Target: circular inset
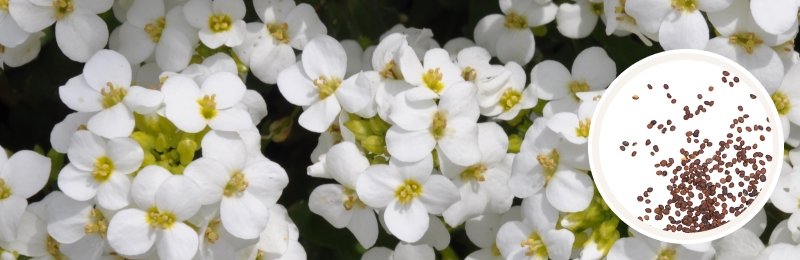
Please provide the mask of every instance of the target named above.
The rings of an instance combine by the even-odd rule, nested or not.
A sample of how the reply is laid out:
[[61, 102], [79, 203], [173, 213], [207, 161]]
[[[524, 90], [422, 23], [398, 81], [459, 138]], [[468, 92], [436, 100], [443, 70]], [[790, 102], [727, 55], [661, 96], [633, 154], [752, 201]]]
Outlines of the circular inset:
[[690, 50], [674, 50], [653, 55], [638, 62], [623, 72], [604, 93], [593, 116], [588, 145], [590, 165], [598, 190], [609, 206], [625, 223], [640, 233], [665, 242], [685, 244], [707, 242], [729, 234], [746, 224], [767, 202], [777, 182], [783, 159], [783, 127], [772, 97], [749, 72], [731, 60], [709, 52]]

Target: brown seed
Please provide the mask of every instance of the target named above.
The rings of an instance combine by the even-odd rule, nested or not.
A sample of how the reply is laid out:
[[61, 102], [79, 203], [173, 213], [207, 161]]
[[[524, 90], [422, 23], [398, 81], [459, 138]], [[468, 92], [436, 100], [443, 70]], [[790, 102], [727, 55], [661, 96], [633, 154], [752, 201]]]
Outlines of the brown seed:
[[766, 175], [760, 175], [759, 179], [761, 182], [765, 182], [766, 180]]
[[738, 77], [734, 77], [733, 80], [734, 82], [738, 83], [739, 82], [739, 78]]
[[711, 91], [713, 91], [714, 87], [713, 86], [709, 86], [708, 90]]
[[637, 154], [636, 150], [635, 152], [634, 150], [631, 155], [633, 157]]
[[620, 150], [623, 151], [625, 151], [626, 147], [625, 149], [625, 146], [620, 146]]
[[648, 147], [651, 143], [651, 142], [648, 138], [645, 143]]
[[631, 146], [636, 146], [637, 144], [637, 142], [635, 142], [631, 144], [633, 145]]
[[769, 132], [771, 132], [771, 127], [767, 126], [769, 127], [766, 127], [766, 131]]
[[637, 199], [640, 203], [641, 202], [645, 199], [641, 196], [638, 196]]
[[743, 107], [741, 106], [742, 105], [738, 106], [738, 110], [740, 111], [743, 111]]
[[723, 83], [727, 83], [727, 78], [726, 77], [722, 77], [722, 81]]
[[670, 131], [674, 131], [676, 129], [676, 125], [675, 127], [674, 125], [670, 127]]
[[634, 95], [631, 97], [635, 100], [638, 100], [639, 98], [639, 96], [638, 95]]
[[723, 71], [722, 73], [724, 76], [728, 76], [731, 74], [727, 71]]
[[669, 93], [666, 94], [667, 98], [672, 98], [672, 95]]
[[647, 215], [645, 215], [644, 218], [645, 220], [649, 220], [649, 216]]
[[751, 99], [756, 99], [756, 95], [752, 94], [750, 94]]
[[673, 104], [677, 103], [676, 102], [676, 99], [672, 99], [671, 102]]
[[698, 99], [702, 99], [702, 95], [700, 94], [698, 94], [697, 97]]
[[648, 204], [652, 201], [650, 199], [646, 199], [645, 202], [647, 204]]
[[649, 84], [647, 85], [648, 89], [652, 89], [653, 88], [651, 84]]
[[649, 208], [646, 208], [645, 211], [646, 213], [650, 213], [653, 211]]
[[653, 192], [653, 188], [652, 187], [648, 187], [650, 188], [647, 188], [647, 192]]
[[654, 145], [653, 148], [654, 151], [657, 152], [659, 151], [658, 145]]
[[734, 82], [728, 82], [729, 86], [732, 87], [734, 86]]
[[628, 146], [629, 144], [627, 141], [623, 141], [622, 143], [624, 146]]
[[664, 89], [669, 89], [669, 88], [668, 84], [665, 84], [663, 85]]

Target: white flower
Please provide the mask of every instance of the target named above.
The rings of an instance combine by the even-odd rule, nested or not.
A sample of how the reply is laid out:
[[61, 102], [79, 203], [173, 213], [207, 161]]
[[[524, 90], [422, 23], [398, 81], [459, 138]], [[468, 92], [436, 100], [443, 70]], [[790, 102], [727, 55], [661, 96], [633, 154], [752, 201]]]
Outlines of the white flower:
[[345, 77], [346, 79], [362, 70], [362, 58], [363, 50], [360, 44], [354, 40], [347, 40], [339, 41], [346, 53], [347, 59], [347, 67]]
[[649, 33], [658, 33], [659, 37], [658, 39], [665, 50], [678, 49], [703, 49], [708, 42], [709, 34], [706, 20], [700, 11], [709, 12], [716, 12], [727, 8], [733, 0], [686, 0], [682, 1], [660, 0], [642, 0], [638, 1], [627, 1], [625, 5], [625, 9], [628, 14], [636, 19], [637, 23], [642, 30]]
[[399, 33], [405, 36], [408, 44], [413, 49], [420, 61], [424, 61], [424, 55], [428, 50], [441, 47], [433, 38], [433, 34], [431, 30], [427, 28], [420, 29], [416, 28], [407, 28], [401, 24], [397, 24], [382, 34], [379, 39], [382, 41], [392, 34]]
[[172, 75], [164, 83], [161, 90], [164, 94], [165, 116], [181, 130], [190, 133], [196, 133], [208, 126], [212, 129], [224, 131], [234, 131], [250, 129], [252, 120], [246, 110], [233, 107], [236, 103], [240, 102], [246, 90], [244, 83], [235, 75], [228, 72], [218, 72], [208, 77], [199, 88], [194, 80], [184, 75]]
[[200, 187], [191, 179], [181, 175], [173, 175], [160, 166], [151, 165], [141, 170], [133, 182], [132, 197], [139, 208], [127, 208], [116, 213], [109, 223], [107, 235], [110, 246], [120, 254], [129, 255], [136, 255], [146, 253], [155, 243], [159, 258], [164, 259], [190, 259], [196, 254], [198, 246], [198, 235], [193, 229], [183, 222], [195, 214], [201, 206], [198, 199], [201, 195]]
[[800, 104], [800, 88], [798, 88], [797, 83], [800, 79], [800, 66], [794, 65], [786, 72], [779, 88], [775, 89], [767, 89], [770, 93], [772, 101], [774, 102], [781, 120], [781, 125], [783, 128], [784, 139], [788, 139], [790, 134], [791, 124], [800, 124], [800, 107], [797, 106]]
[[428, 213], [435, 214], [440, 214], [460, 198], [457, 188], [444, 176], [431, 174], [433, 165], [432, 156], [427, 154], [422, 160], [412, 163], [406, 163], [394, 159], [390, 159], [389, 165], [381, 164], [371, 166], [357, 179], [356, 190], [362, 202], [374, 208], [385, 208], [384, 216], [387, 228], [393, 234], [400, 239], [407, 242], [416, 242], [425, 234], [429, 226], [429, 220]]
[[575, 145], [563, 140], [554, 132], [546, 127], [548, 119], [544, 118], [537, 118], [532, 127], [528, 130], [522, 143], [520, 152], [515, 156], [510, 177], [508, 187], [515, 196], [525, 198], [543, 190], [551, 204], [560, 211], [567, 212], [576, 212], [584, 210], [590, 204], [594, 191], [593, 181], [586, 173], [581, 171], [589, 168], [584, 155], [587, 150], [586, 145]]
[[522, 206], [523, 220], [506, 222], [498, 231], [496, 244], [502, 255], [508, 259], [544, 259], [565, 260], [569, 258], [572, 249], [572, 245], [575, 239], [573, 233], [565, 229], [555, 229], [558, 218], [558, 211], [545, 200], [543, 193], [539, 193], [525, 200]]
[[99, 259], [106, 245], [106, 239], [108, 224], [114, 212], [98, 207], [94, 207], [93, 203], [77, 201], [61, 193], [60, 196], [55, 197], [48, 207], [47, 212], [47, 231], [53, 239], [62, 244], [60, 250], [66, 255], [74, 259]]
[[788, 32], [777, 35], [767, 33], [756, 24], [752, 15], [747, 1], [741, 0], [734, 0], [728, 8], [707, 14], [708, 18], [720, 35], [710, 40], [705, 50], [722, 55], [738, 63], [754, 75], [760, 83], [770, 92], [778, 87], [784, 71], [783, 64], [775, 51], [768, 47], [779, 45], [793, 38], [797, 31], [797, 26]]
[[254, 260], [258, 258], [267, 260], [281, 260], [306, 259], [306, 254], [301, 244], [297, 241], [299, 237], [299, 230], [289, 217], [287, 211], [283, 206], [277, 204], [269, 208], [270, 220], [266, 230], [260, 234], [260, 238], [257, 244], [243, 249], [237, 252], [237, 259]]
[[288, 183], [288, 177], [283, 169], [274, 162], [267, 160], [258, 161], [247, 165], [247, 150], [243, 141], [236, 133], [215, 131], [210, 131], [204, 137], [201, 144], [203, 157], [194, 161], [188, 165], [184, 171], [184, 175], [196, 181], [202, 192], [198, 202], [203, 205], [209, 205], [219, 203], [219, 207], [222, 224], [228, 232], [241, 239], [249, 239], [256, 238], [266, 227], [268, 220], [268, 213], [267, 209], [275, 203]]
[[558, 31], [563, 35], [569, 38], [578, 39], [587, 37], [594, 29], [599, 19], [604, 16], [603, 1], [593, 0], [576, 0], [575, 4], [569, 3], [563, 3], [558, 6], [558, 11], [556, 17], [555, 16]]
[[401, 241], [396, 247], [394, 251], [384, 247], [376, 247], [369, 250], [362, 255], [361, 260], [435, 260], [435, 254], [432, 247], [424, 244], [420, 245], [413, 245]]
[[[449, 40], [442, 48], [446, 50], [450, 55], [451, 60], [454, 62], [457, 60], [457, 55], [463, 50], [470, 47], [476, 46], [476, 44], [471, 40], [467, 38], [463, 37], [459, 37]], [[488, 56], [491, 57], [491, 55]]]
[[505, 213], [501, 214], [491, 213], [486, 214], [470, 219], [466, 221], [465, 230], [468, 237], [471, 242], [480, 248], [480, 249], [468, 255], [465, 259], [474, 260], [499, 260], [504, 259], [496, 243], [496, 239], [498, 232], [503, 224], [512, 221], [522, 221], [521, 207], [515, 205]]
[[263, 23], [255, 22], [247, 24], [247, 38], [242, 45], [234, 48], [242, 62], [249, 66], [254, 75], [264, 82], [270, 84], [276, 84], [280, 71], [296, 63], [296, 59], [293, 49], [303, 50], [313, 37], [320, 35], [324, 35], [328, 32], [326, 26], [321, 22], [314, 9], [311, 5], [304, 3], [296, 5], [294, 0], [254, 0], [255, 11]]
[[[782, 173], [779, 177], [778, 185], [773, 193], [770, 197], [770, 201], [779, 209], [784, 212], [792, 214], [787, 223], [790, 231], [794, 240], [800, 240], [800, 213], [800, 205], [797, 204], [800, 199], [800, 167], [795, 167], [792, 169], [782, 169]], [[785, 163], [784, 167], [789, 167]]]
[[406, 47], [402, 52], [400, 59], [400, 66], [404, 79], [410, 84], [416, 87], [405, 92], [406, 98], [412, 101], [439, 98], [442, 93], [446, 92], [448, 88], [459, 82], [463, 82], [465, 78], [461, 77], [461, 69], [450, 60], [448, 52], [440, 48], [428, 50], [425, 54], [425, 61], [424, 65], [418, 60], [412, 47]]
[[571, 73], [559, 62], [547, 60], [536, 65], [531, 72], [531, 85], [538, 89], [539, 98], [551, 101], [544, 106], [543, 113], [545, 117], [549, 117], [559, 112], [574, 112], [578, 109], [579, 103], [579, 99], [575, 93], [604, 89], [613, 81], [616, 76], [616, 66], [613, 60], [611, 60], [603, 49], [599, 47], [592, 47], [584, 50], [577, 56], [573, 64]]
[[59, 47], [66, 56], [74, 61], [85, 62], [94, 54], [106, 45], [109, 35], [108, 29], [104, 21], [97, 15], [110, 9], [113, 4], [113, 0], [56, 0], [50, 1], [10, 0], [8, 6], [11, 15], [22, 29], [31, 33], [41, 31], [54, 23], [56, 24], [55, 36]]
[[395, 33], [385, 37], [376, 47], [372, 56], [371, 63], [374, 70], [378, 72], [381, 77], [379, 85], [375, 95], [375, 101], [378, 107], [378, 113], [383, 120], [393, 125], [393, 123], [390, 118], [392, 103], [397, 94], [414, 87], [405, 81], [399, 64], [402, 52], [408, 47], [407, 36], [399, 33]]
[[780, 34], [789, 30], [793, 27], [797, 27], [798, 17], [798, 2], [790, 0], [767, 1], [765, 0], [752, 0], [750, 3], [750, 8], [755, 22], [765, 31], [772, 34]]
[[[631, 16], [627, 14], [625, 7], [626, 0], [604, 0], [603, 3], [605, 16], [607, 17], [606, 22], [606, 34], [611, 35], [612, 33], [617, 34], [617, 32], [629, 32], [638, 36], [638, 38], [648, 46], [652, 46], [652, 42], [646, 37], [640, 29], [635, 19]], [[657, 34], [652, 38], [656, 40], [658, 39]]]
[[148, 59], [151, 55], [155, 55], [155, 60], [161, 69], [167, 71], [180, 71], [188, 65], [194, 52], [194, 47], [198, 41], [197, 30], [190, 25], [185, 18], [182, 5], [166, 12], [164, 0], [143, 0], [141, 1], [134, 1], [127, 14], [127, 22], [123, 23], [119, 29], [120, 45], [119, 52], [125, 56], [131, 64], [138, 64]]
[[393, 159], [408, 162], [417, 161], [429, 155], [435, 147], [438, 151], [439, 156], [447, 156], [453, 163], [464, 166], [474, 165], [480, 158], [480, 152], [477, 140], [478, 129], [476, 122], [479, 116], [479, 109], [475, 99], [476, 87], [472, 82], [463, 82], [455, 85], [443, 94], [438, 105], [431, 99], [415, 101], [408, 100], [404, 92], [396, 97], [393, 105], [391, 117], [395, 124], [388, 131], [386, 135], [387, 148]]
[[561, 112], [554, 115], [547, 122], [547, 126], [553, 131], [559, 134], [568, 141], [575, 144], [583, 144], [587, 142], [592, 116], [599, 101], [585, 101], [579, 106], [578, 113], [566, 112]]
[[504, 120], [510, 120], [516, 117], [522, 109], [529, 109], [535, 106], [539, 101], [537, 88], [530, 86], [525, 89], [526, 83], [525, 73], [522, 67], [515, 62], [510, 62], [505, 65], [505, 69], [511, 72], [511, 76], [504, 82], [498, 90], [484, 97], [481, 109], [481, 114], [487, 116], [492, 116], [497, 119]]
[[324, 184], [314, 189], [309, 197], [309, 207], [311, 211], [323, 217], [336, 228], [347, 227], [356, 237], [364, 248], [370, 248], [376, 241], [378, 234], [378, 225], [373, 210], [361, 201], [356, 190], [356, 181], [361, 174], [370, 165], [368, 159], [361, 154], [356, 145], [350, 142], [342, 142], [332, 147], [329, 151], [324, 164], [325, 171], [341, 184]]
[[[710, 254], [689, 249], [686, 246], [661, 242], [638, 233], [638, 232], [631, 230], [634, 235], [633, 237], [622, 238], [616, 241], [609, 251], [607, 257], [608, 260], [628, 260], [651, 259], [698, 260], [710, 260], [713, 256], [713, 252]], [[708, 249], [713, 251], [713, 248]]]
[[344, 79], [347, 63], [346, 53], [339, 43], [331, 37], [326, 35], [319, 35], [310, 41], [302, 53], [302, 61], [283, 70], [278, 77], [278, 86], [281, 93], [289, 102], [295, 105], [309, 107], [300, 115], [299, 124], [310, 131], [321, 133], [327, 129], [342, 109], [348, 112], [353, 113], [362, 109], [369, 103], [371, 91], [370, 86], [361, 84], [355, 84], [356, 78]]
[[223, 45], [230, 47], [234, 47], [243, 43], [246, 32], [246, 23], [242, 20], [245, 16], [246, 8], [243, 0], [190, 0], [183, 6], [183, 12], [189, 24], [199, 29], [198, 35], [203, 44], [214, 50]]
[[716, 259], [732, 259], [737, 260], [754, 259], [758, 259], [759, 254], [766, 248], [764, 244], [752, 231], [745, 229], [740, 229], [715, 241], [714, 242], [714, 247], [716, 251]]
[[[502, 93], [501, 88], [509, 79], [513, 73], [505, 67], [501, 65], [494, 65], [490, 64], [491, 56], [487, 50], [482, 47], [477, 46], [473, 47], [468, 47], [458, 52], [456, 64], [462, 69], [461, 76], [466, 80], [475, 83], [478, 88], [477, 99], [481, 107], [489, 107], [497, 103]], [[523, 70], [522, 77], [526, 76]], [[524, 78], [522, 84], [524, 86]]]
[[4, 46], [6, 48], [15, 47], [21, 44], [27, 40], [31, 33], [27, 32], [21, 28], [9, 13], [9, 1], [7, 0], [2, 1], [4, 2], [0, 2], [0, 46]]
[[[236, 252], [240, 250], [256, 243], [258, 239], [241, 239], [229, 233], [221, 223], [219, 207], [215, 205], [209, 205], [207, 206], [202, 206], [196, 215], [188, 220], [198, 227], [199, 236], [198, 254], [194, 257], [197, 259], [234, 259]], [[288, 232], [287, 226], [284, 226], [284, 231]], [[280, 219], [279, 215], [277, 218]]]
[[[14, 252], [37, 259], [69, 259], [61, 249], [62, 244], [52, 238], [47, 230], [47, 220], [26, 209], [19, 224], [19, 230], [18, 235], [15, 240], [8, 244], [5, 248]], [[17, 259], [17, 257], [13, 257], [10, 259]], [[62, 246], [70, 247], [67, 244]]]
[[250, 116], [254, 126], [260, 123], [264, 117], [268, 115], [267, 105], [262, 95], [258, 92], [254, 90], [249, 89], [245, 91], [245, 92], [240, 102], [234, 105], [234, 107], [247, 111]]
[[558, 9], [558, 8], [553, 2], [542, 3], [526, 0], [499, 0], [500, 7], [504, 15], [496, 14], [489, 15], [481, 19], [478, 23], [474, 31], [475, 41], [478, 45], [487, 49], [493, 56], [497, 56], [501, 62], [506, 63], [510, 61], [514, 61], [523, 65], [528, 63], [534, 55], [535, 45], [533, 34], [530, 28], [544, 25], [554, 20]]
[[[45, 34], [41, 32], [36, 32], [27, 37], [25, 41], [14, 47], [4, 46], [0, 43], [0, 69], [4, 69], [4, 63], [11, 67], [18, 67], [28, 63], [38, 56], [41, 48], [41, 43], [40, 38], [44, 36]], [[5, 20], [13, 20], [10, 16]]]
[[88, 131], [77, 131], [72, 137], [68, 153], [70, 163], [62, 169], [58, 177], [59, 188], [68, 196], [79, 201], [86, 201], [96, 197], [97, 204], [107, 209], [116, 210], [123, 208], [129, 204], [131, 181], [127, 175], [132, 173], [139, 169], [144, 159], [144, 152], [138, 142], [126, 137], [118, 137], [107, 141], [100, 137]]
[[110, 50], [100, 50], [85, 65], [82, 74], [72, 78], [63, 86], [59, 87], [59, 95], [62, 101], [71, 109], [81, 112], [99, 112], [88, 120], [87, 128], [94, 133], [106, 138], [125, 137], [131, 134], [135, 125], [133, 113], [145, 114], [155, 111], [162, 103], [162, 94], [158, 91], [137, 86], [131, 86], [132, 80], [132, 71], [129, 64], [122, 55]]
[[507, 155], [508, 143], [508, 138], [503, 130], [498, 124], [491, 122], [478, 124], [478, 141], [481, 154], [481, 158], [479, 162], [468, 167], [456, 165], [443, 156], [439, 157], [440, 161], [439, 165], [444, 175], [451, 179], [458, 189], [461, 195], [461, 199], [443, 213], [444, 218], [450, 226], [458, 226], [466, 220], [485, 213], [503, 213], [511, 207], [513, 196], [507, 187], [513, 155]]
[[202, 85], [209, 76], [218, 72], [228, 72], [235, 75], [239, 74], [236, 63], [232, 57], [225, 53], [220, 52], [203, 59], [203, 62], [199, 64], [192, 64], [182, 70], [180, 74], [193, 78], [198, 85]]
[[51, 165], [50, 159], [32, 151], [20, 151], [8, 158], [4, 149], [0, 146], [0, 241], [10, 242], [15, 240], [17, 236], [19, 223], [28, 204], [26, 199], [32, 196], [44, 187], [48, 179]]

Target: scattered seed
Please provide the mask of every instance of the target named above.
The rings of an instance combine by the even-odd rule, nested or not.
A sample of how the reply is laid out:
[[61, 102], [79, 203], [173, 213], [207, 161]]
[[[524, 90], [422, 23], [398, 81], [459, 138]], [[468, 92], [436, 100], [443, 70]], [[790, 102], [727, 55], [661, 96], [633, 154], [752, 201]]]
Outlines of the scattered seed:
[[740, 111], [743, 111], [743, 107], [741, 106], [742, 105], [738, 106], [738, 110]]
[[722, 73], [724, 76], [728, 76], [731, 74], [727, 71], [723, 71]]
[[697, 97], [698, 99], [702, 99], [702, 95], [700, 94], [698, 94]]
[[739, 82], [739, 78], [738, 77], [734, 77], [733, 80], [734, 82], [738, 83]]
[[750, 94], [751, 99], [756, 99], [756, 95], [752, 94]]
[[664, 89], [669, 89], [669, 85], [667, 84], [665, 84], [663, 85]]
[[637, 95], [633, 95], [633, 97], [631, 97], [635, 100], [638, 100], [639, 98], [639, 96]]
[[714, 87], [713, 86], [709, 86], [708, 90], [711, 91], [713, 91]]

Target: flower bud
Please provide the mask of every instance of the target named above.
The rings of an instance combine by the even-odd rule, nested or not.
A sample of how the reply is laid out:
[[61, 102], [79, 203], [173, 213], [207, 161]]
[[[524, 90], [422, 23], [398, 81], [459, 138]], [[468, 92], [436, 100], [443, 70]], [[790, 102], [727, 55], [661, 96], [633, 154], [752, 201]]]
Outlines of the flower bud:
[[129, 138], [133, 139], [133, 140], [137, 141], [144, 151], [149, 151], [154, 148], [155, 144], [155, 137], [144, 132], [138, 131], [130, 135]]
[[388, 164], [386, 157], [380, 156], [375, 156], [370, 162], [371, 165], [382, 164]]
[[193, 140], [188, 138], [181, 140], [178, 144], [177, 149], [180, 156], [180, 161], [182, 165], [188, 165], [194, 159], [195, 153], [198, 149], [198, 143]]
[[165, 152], [169, 147], [170, 149], [169, 139], [162, 133], [158, 133], [158, 135], [155, 139], [155, 143], [154, 147], [157, 151], [161, 153]]
[[294, 122], [291, 117], [285, 117], [275, 121], [269, 126], [269, 132], [271, 136], [272, 141], [279, 143], [285, 141], [288, 137], [293, 127]]
[[369, 136], [361, 142], [362, 147], [368, 151], [374, 154], [382, 154], [386, 152], [386, 144], [383, 137], [375, 135], [370, 135], [372, 136]]
[[368, 136], [373, 135], [372, 131], [367, 120], [351, 120], [343, 124], [355, 135], [356, 140], [361, 141], [365, 140]]
[[516, 134], [512, 134], [511, 136], [510, 134], [508, 138], [509, 142], [508, 149], [508, 153], [519, 153], [523, 139], [523, 138]]
[[378, 116], [375, 116], [371, 118], [370, 117], [369, 122], [370, 128], [374, 134], [382, 136], [384, 136], [388, 130], [391, 126], [391, 125], [387, 123]]

